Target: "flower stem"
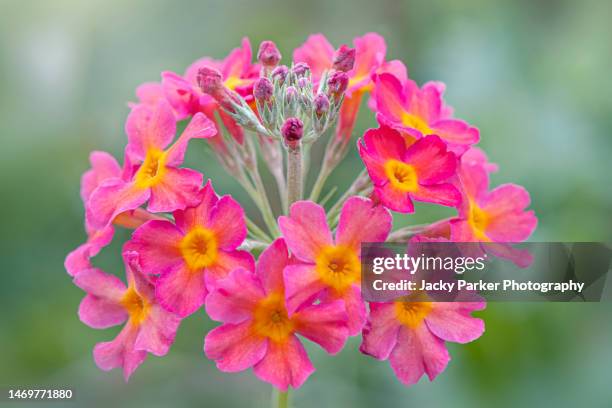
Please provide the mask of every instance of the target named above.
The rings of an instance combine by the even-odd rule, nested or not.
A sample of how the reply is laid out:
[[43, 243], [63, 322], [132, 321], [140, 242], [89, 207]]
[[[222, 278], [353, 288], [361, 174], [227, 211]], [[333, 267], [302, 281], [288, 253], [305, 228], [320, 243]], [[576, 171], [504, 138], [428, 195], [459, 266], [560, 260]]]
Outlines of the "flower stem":
[[297, 146], [289, 148], [287, 151], [287, 202], [289, 207], [295, 202], [302, 198], [302, 148], [300, 143]]
[[275, 405], [279, 408], [287, 408], [289, 407], [288, 400], [289, 394], [289, 390], [288, 390], [284, 392], [280, 391], [277, 392], [277, 405]]

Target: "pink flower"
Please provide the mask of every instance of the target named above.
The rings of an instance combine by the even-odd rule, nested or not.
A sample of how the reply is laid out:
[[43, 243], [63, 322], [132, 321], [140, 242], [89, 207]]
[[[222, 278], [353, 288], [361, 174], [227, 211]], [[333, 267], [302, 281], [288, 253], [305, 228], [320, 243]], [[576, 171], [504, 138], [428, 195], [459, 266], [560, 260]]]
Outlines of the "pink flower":
[[464, 152], [469, 146], [478, 142], [479, 138], [479, 130], [460, 120], [452, 118], [452, 110], [444, 104], [442, 97], [445, 88], [444, 84], [437, 82], [428, 82], [420, 89], [414, 81], [407, 79], [403, 80], [390, 73], [383, 73], [377, 76], [375, 87], [377, 118], [380, 123], [393, 127], [412, 139], [418, 139], [431, 134], [437, 135], [447, 143], [451, 148], [459, 153]]
[[341, 301], [324, 302], [306, 305], [290, 312], [285, 303], [285, 291], [283, 281], [283, 269], [291, 263], [284, 239], [276, 239], [260, 256], [255, 272], [240, 268], [236, 269], [225, 279], [219, 281], [216, 289], [209, 294], [206, 301], [206, 309], [211, 318], [225, 323], [210, 332], [206, 337], [204, 347], [207, 357], [216, 361], [217, 368], [226, 372], [237, 372], [252, 367], [256, 376], [285, 392], [289, 386], [299, 388], [315, 370], [296, 333], [318, 344], [331, 355], [341, 351], [348, 337], [345, 308]]
[[471, 312], [484, 309], [486, 302], [455, 302], [451, 303], [428, 302], [425, 294], [416, 294], [403, 301], [384, 303], [370, 303], [370, 314], [363, 332], [363, 338], [360, 351], [381, 360], [388, 359], [393, 370], [400, 381], [406, 385], [416, 384], [425, 373], [431, 381], [445, 369], [450, 359], [445, 342], [467, 343], [480, 337], [484, 331], [484, 321], [470, 316]]
[[355, 335], [360, 331], [365, 321], [366, 313], [361, 294], [360, 280], [361, 275], [360, 251], [362, 242], [384, 242], [391, 228], [392, 218], [388, 211], [381, 206], [374, 206], [370, 200], [359, 197], [351, 197], [345, 203], [341, 211], [335, 240], [333, 240], [326, 218], [325, 211], [321, 206], [309, 201], [298, 201], [291, 206], [289, 216], [280, 216], [279, 221], [280, 229], [292, 254], [302, 263], [288, 266], [284, 271], [287, 305], [290, 314], [315, 299], [344, 299], [348, 315], [349, 335]]
[[[337, 133], [337, 137], [344, 140], [350, 139], [361, 102], [364, 94], [373, 90], [373, 84], [372, 77], [374, 73], [392, 72], [402, 78], [407, 77], [405, 67], [402, 62], [396, 60], [385, 62], [386, 46], [384, 38], [376, 33], [368, 33], [363, 36], [354, 38], [355, 60], [353, 68], [347, 72], [349, 79], [348, 86], [343, 104], [339, 114]], [[293, 56], [295, 62], [306, 62], [310, 67], [314, 80], [318, 81], [324, 71], [333, 68], [334, 48], [322, 34], [315, 34], [308, 37], [306, 42], [295, 50]]]
[[156, 296], [163, 307], [184, 317], [198, 310], [203, 304], [207, 294], [207, 288], [212, 288], [217, 280], [226, 276], [230, 271], [239, 267], [251, 270], [255, 263], [249, 252], [236, 250], [246, 237], [247, 231], [244, 213], [239, 204], [229, 196], [218, 198], [210, 182], [198, 194], [198, 200], [195, 205], [184, 210], [178, 210], [173, 213], [176, 225], [169, 221], [152, 221], [143, 225], [134, 232], [128, 246], [139, 253], [141, 265], [145, 273], [159, 275], [156, 285]]
[[200, 173], [189, 169], [183, 169], [176, 167], [182, 163], [188, 142], [193, 138], [208, 138], [215, 134], [214, 124], [202, 114], [197, 114], [174, 144], [168, 147], [174, 137], [176, 130], [176, 120], [169, 105], [160, 101], [155, 107], [140, 105], [134, 108], [128, 117], [126, 125], [126, 131], [128, 135], [128, 144], [126, 148], [126, 159], [134, 163], [133, 167], [128, 164], [129, 176], [103, 183], [91, 194], [87, 211], [88, 222], [96, 228], [103, 228], [120, 213], [137, 208], [148, 201], [148, 212], [165, 212], [183, 208], [196, 203], [203, 177]]
[[407, 148], [404, 139], [396, 130], [384, 126], [377, 129], [369, 129], [358, 143], [359, 153], [366, 167], [374, 185], [375, 191], [382, 204], [395, 211], [406, 213], [410, 213], [414, 211], [412, 199], [449, 206], [457, 206], [461, 201], [460, 192], [451, 184], [447, 182], [456, 172], [456, 158], [454, 154], [448, 151], [445, 143], [437, 136], [426, 136]]
[[79, 316], [82, 322], [93, 328], [103, 329], [127, 322], [114, 340], [96, 344], [93, 352], [94, 360], [100, 369], [107, 371], [121, 366], [126, 382], [136, 368], [144, 361], [148, 353], [158, 356], [166, 355], [173, 341], [180, 322], [178, 317], [164, 310], [155, 300], [153, 284], [138, 270], [138, 254], [127, 251], [124, 255], [128, 287], [119, 279], [98, 269], [89, 269], [81, 271], [74, 279], [75, 284], [87, 293], [79, 308]]
[[[114, 233], [114, 225], [107, 225], [99, 229], [94, 227], [86, 220], [85, 229], [88, 237], [86, 242], [68, 254], [65, 261], [65, 268], [70, 275], [74, 276], [82, 270], [91, 268], [90, 259], [98, 254], [102, 248], [111, 243]], [[95, 151], [90, 154], [91, 169], [84, 173], [81, 180], [81, 198], [86, 207], [93, 191], [104, 182], [121, 179], [123, 173], [117, 161], [107, 152]], [[135, 228], [145, 222], [156, 217], [143, 209], [139, 208], [118, 214], [112, 221], [113, 224], [131, 228]]]

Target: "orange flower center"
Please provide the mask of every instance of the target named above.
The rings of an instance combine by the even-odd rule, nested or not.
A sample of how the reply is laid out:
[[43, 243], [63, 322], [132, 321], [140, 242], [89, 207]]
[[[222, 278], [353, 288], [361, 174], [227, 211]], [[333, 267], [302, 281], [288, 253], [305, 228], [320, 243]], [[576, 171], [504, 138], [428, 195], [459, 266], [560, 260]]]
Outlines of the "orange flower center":
[[415, 169], [412, 165], [393, 159], [389, 159], [384, 166], [385, 173], [392, 186], [397, 189], [404, 192], [413, 192], [418, 190], [418, 176]]
[[434, 132], [423, 119], [418, 116], [405, 112], [403, 112], [401, 120], [404, 126], [416, 129], [424, 135], [428, 135], [434, 133]]
[[316, 257], [316, 270], [320, 278], [324, 283], [332, 288], [338, 293], [342, 293], [354, 283], [360, 281], [361, 266], [360, 261], [355, 251], [349, 247], [341, 246], [328, 246]]
[[397, 319], [404, 325], [413, 329], [417, 327], [421, 324], [432, 309], [432, 303], [425, 301], [428, 299], [426, 294], [422, 293], [417, 293], [405, 297], [401, 300], [395, 302], [395, 311]]
[[474, 234], [479, 240], [484, 241], [490, 241], [486, 234], [486, 230], [491, 221], [489, 214], [485, 211], [478, 207], [473, 200], [469, 200], [469, 211], [468, 222], [472, 229]]
[[136, 174], [135, 178], [136, 182], [136, 185], [142, 188], [147, 188], [156, 184], [161, 180], [166, 169], [165, 166], [166, 153], [158, 149], [149, 149], [143, 163]]
[[195, 271], [212, 266], [217, 261], [218, 255], [218, 245], [216, 236], [214, 232], [208, 229], [199, 226], [193, 228], [181, 241], [179, 247], [182, 256], [190, 270]]
[[276, 292], [270, 295], [259, 302], [254, 311], [253, 329], [257, 335], [267, 338], [275, 342], [283, 342], [294, 332], [295, 326], [294, 322], [289, 318], [286, 310], [284, 297], [282, 293]]
[[147, 301], [139, 295], [137, 291], [131, 286], [130, 286], [120, 301], [121, 305], [125, 308], [129, 315], [130, 321], [136, 324], [140, 324], [146, 317], [148, 313], [149, 305]]

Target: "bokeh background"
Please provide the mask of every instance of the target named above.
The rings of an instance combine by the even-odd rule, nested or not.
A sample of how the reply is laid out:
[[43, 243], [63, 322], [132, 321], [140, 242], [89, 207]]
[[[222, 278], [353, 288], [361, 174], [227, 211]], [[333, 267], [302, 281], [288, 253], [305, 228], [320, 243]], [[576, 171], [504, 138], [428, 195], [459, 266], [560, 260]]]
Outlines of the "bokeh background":
[[[94, 149], [106, 150], [120, 158], [125, 141], [123, 124], [137, 84], [158, 80], [161, 70], [180, 71], [203, 54], [221, 58], [246, 35], [256, 45], [263, 39], [274, 39], [286, 57], [312, 32], [323, 32], [337, 45], [371, 30], [386, 36], [389, 58], [401, 58], [419, 83], [435, 78], [447, 83], [447, 101], [456, 108], [456, 115], [481, 128], [482, 145], [501, 169], [493, 178], [495, 184], [512, 181], [527, 186], [540, 222], [533, 241], [612, 241], [612, 92], [611, 3], [607, 1], [488, 1], [484, 0], [382, 1], [166, 1], [72, 0], [38, 1], [0, 0], [0, 206], [1, 210], [0, 263], [0, 387], [43, 385], [74, 388], [78, 406], [109, 407], [221, 406], [268, 406], [271, 387], [256, 380], [251, 373], [221, 374], [202, 354], [203, 335], [214, 325], [201, 312], [185, 321], [167, 358], [150, 357], [126, 386], [119, 372], [102, 373], [94, 364], [90, 353], [94, 343], [111, 339], [118, 329], [95, 331], [78, 322], [76, 311], [82, 294], [62, 269], [65, 255], [84, 240], [78, 178], [88, 166], [88, 152]], [[379, 362], [359, 354], [355, 338], [340, 355], [331, 358], [315, 347], [308, 347], [318, 372], [292, 396], [295, 407], [446, 406], [458, 407], [497, 406], [611, 407], [612, 304], [494, 304], [481, 313], [487, 324], [485, 336], [470, 345], [449, 345], [453, 358], [447, 370], [432, 384], [425, 380], [410, 389], [399, 385], [386, 362]], [[188, 164], [214, 179], [217, 190], [237, 196], [253, 215], [252, 206], [234, 181], [224, 176], [202, 141], [194, 141], [188, 155]], [[331, 184], [346, 186], [361, 167], [354, 151], [334, 175]], [[120, 243], [114, 243], [95, 263], [121, 276]], [[398, 217], [398, 223], [422, 223], [444, 214], [439, 210], [420, 205], [415, 215]], [[356, 134], [375, 124], [371, 112], [363, 110]]]

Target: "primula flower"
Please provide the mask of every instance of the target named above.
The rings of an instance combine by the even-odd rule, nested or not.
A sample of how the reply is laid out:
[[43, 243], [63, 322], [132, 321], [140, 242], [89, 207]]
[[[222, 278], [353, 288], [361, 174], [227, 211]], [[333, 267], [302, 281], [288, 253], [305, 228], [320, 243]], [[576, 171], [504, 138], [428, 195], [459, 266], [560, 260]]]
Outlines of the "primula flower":
[[452, 118], [452, 110], [444, 104], [442, 97], [445, 88], [444, 84], [437, 82], [428, 82], [420, 89], [414, 81], [407, 79], [401, 79], [390, 73], [382, 73], [377, 76], [375, 87], [377, 118], [380, 123], [390, 126], [400, 131], [410, 139], [417, 139], [429, 135], [437, 135], [449, 144], [451, 148], [459, 153], [463, 153], [469, 146], [478, 142], [479, 138], [479, 132], [477, 128], [469, 126], [466, 122]]
[[239, 267], [252, 269], [255, 261], [249, 252], [236, 250], [246, 237], [247, 233], [244, 212], [238, 203], [229, 196], [218, 198], [210, 182], [199, 193], [196, 205], [173, 213], [176, 225], [169, 221], [152, 221], [143, 225], [134, 232], [128, 247], [140, 253], [140, 261], [144, 272], [150, 274], [159, 274], [156, 285], [156, 295], [160, 303], [167, 309], [184, 317], [194, 312], [202, 306], [207, 294], [207, 287], [212, 288], [217, 280], [226, 276], [230, 271]]
[[388, 211], [383, 206], [375, 206], [370, 200], [359, 197], [351, 197], [345, 203], [341, 211], [335, 240], [333, 240], [326, 218], [325, 210], [321, 206], [309, 201], [298, 201], [291, 206], [289, 216], [280, 216], [279, 221], [280, 229], [293, 255], [303, 263], [288, 266], [285, 271], [285, 282], [288, 312], [291, 314], [301, 306], [317, 298], [326, 299], [342, 299], [345, 303], [348, 315], [349, 335], [358, 334], [365, 321], [366, 310], [361, 295], [360, 281], [361, 277], [360, 251], [362, 242], [384, 242], [391, 228], [392, 218]]
[[289, 387], [298, 388], [315, 370], [296, 333], [318, 344], [330, 354], [335, 354], [342, 349], [348, 336], [345, 308], [342, 301], [335, 301], [304, 305], [290, 313], [285, 303], [285, 292], [283, 280], [283, 269], [291, 263], [284, 239], [276, 239], [260, 256], [255, 272], [240, 268], [235, 270], [225, 279], [218, 282], [218, 286], [206, 299], [206, 309], [211, 318], [225, 323], [210, 332], [206, 337], [204, 348], [207, 357], [216, 361], [217, 368], [226, 372], [236, 372], [252, 367], [256, 376], [283, 391]]
[[176, 130], [176, 120], [169, 105], [164, 102], [160, 102], [154, 107], [139, 105], [132, 110], [126, 122], [126, 132], [128, 136], [128, 144], [126, 148], [126, 160], [143, 163], [138, 166], [127, 166], [132, 171], [128, 177], [103, 183], [91, 194], [87, 211], [88, 220], [94, 227], [101, 228], [105, 226], [119, 214], [139, 207], [148, 201], [148, 212], [165, 212], [183, 208], [196, 203], [203, 178], [202, 174], [190, 169], [176, 168], [182, 163], [188, 142], [193, 138], [208, 138], [216, 133], [213, 123], [202, 114], [197, 114], [174, 144], [168, 147], [174, 137]]
[[[88, 238], [86, 242], [68, 254], [65, 261], [65, 268], [70, 275], [74, 276], [80, 271], [91, 267], [90, 259], [98, 254], [102, 248], [111, 243], [114, 233], [114, 225], [107, 225], [99, 229], [93, 227], [86, 219], [85, 228]], [[86, 208], [93, 191], [104, 182], [120, 179], [124, 173], [117, 162], [110, 154], [100, 151], [95, 151], [90, 154], [91, 169], [85, 172], [81, 179], [81, 198]], [[117, 215], [111, 222], [115, 225], [119, 225], [128, 228], [135, 228], [143, 223], [157, 217], [142, 209], [138, 208]]]
[[369, 318], [363, 331], [363, 339], [359, 350], [380, 360], [389, 360], [391, 367], [400, 381], [406, 385], [416, 384], [425, 373], [431, 381], [447, 367], [450, 357], [445, 345], [445, 341], [460, 343], [467, 343], [480, 337], [484, 331], [484, 321], [470, 316], [471, 312], [484, 309], [485, 301], [463, 302], [428, 302], [426, 295], [420, 293], [399, 301], [384, 303], [369, 302], [370, 310]]
[[128, 287], [119, 278], [97, 269], [82, 270], [74, 279], [75, 284], [87, 293], [79, 308], [79, 316], [82, 322], [93, 328], [103, 329], [127, 322], [114, 340], [96, 344], [93, 353], [94, 359], [99, 368], [105, 371], [121, 366], [126, 382], [140, 364], [144, 361], [148, 353], [158, 356], [166, 355], [173, 341], [181, 319], [165, 310], [156, 302], [154, 294], [154, 286], [138, 269], [138, 254], [127, 251], [124, 255]]
[[449, 206], [457, 206], [461, 201], [461, 195], [457, 188], [447, 182], [456, 172], [456, 156], [451, 152], [447, 151], [447, 145], [437, 136], [428, 136], [419, 140], [407, 148], [403, 137], [395, 130], [384, 126], [380, 128], [368, 130], [358, 142], [359, 153], [365, 165], [372, 180], [377, 198], [387, 207], [398, 212], [409, 213], [414, 211], [412, 199]]
[[[373, 90], [372, 75], [376, 73], [391, 72], [403, 79], [407, 77], [405, 66], [401, 62], [396, 60], [385, 62], [386, 46], [384, 38], [376, 33], [368, 33], [363, 36], [354, 39], [355, 55], [355, 61], [352, 69], [348, 71], [349, 81], [344, 100], [339, 115], [337, 133], [339, 139], [346, 140], [350, 138], [362, 99], [364, 94]], [[332, 68], [334, 57], [334, 48], [323, 34], [315, 34], [308, 37], [307, 41], [295, 50], [293, 56], [295, 62], [304, 62], [309, 65], [314, 79], [318, 81], [324, 71]]]

